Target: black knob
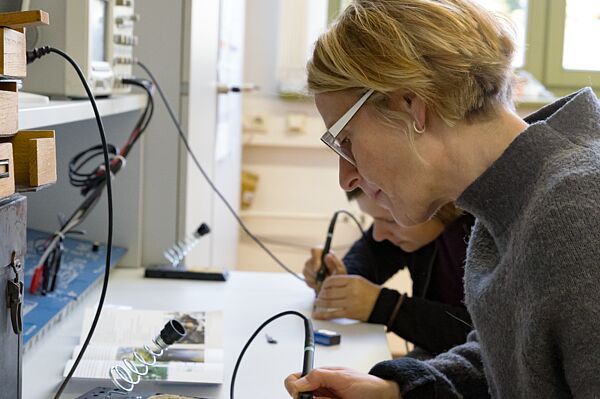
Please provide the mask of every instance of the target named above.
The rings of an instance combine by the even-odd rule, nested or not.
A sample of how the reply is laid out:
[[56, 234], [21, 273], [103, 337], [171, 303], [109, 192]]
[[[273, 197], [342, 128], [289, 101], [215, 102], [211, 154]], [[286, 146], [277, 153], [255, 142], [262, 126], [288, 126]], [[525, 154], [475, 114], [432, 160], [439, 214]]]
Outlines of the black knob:
[[210, 232], [210, 228], [206, 223], [202, 223], [198, 228], [196, 231], [196, 236], [199, 237], [200, 237]]
[[163, 329], [161, 330], [160, 335], [165, 344], [170, 345], [180, 340], [185, 337], [186, 331], [182, 324], [176, 319], [173, 319], [166, 323]]

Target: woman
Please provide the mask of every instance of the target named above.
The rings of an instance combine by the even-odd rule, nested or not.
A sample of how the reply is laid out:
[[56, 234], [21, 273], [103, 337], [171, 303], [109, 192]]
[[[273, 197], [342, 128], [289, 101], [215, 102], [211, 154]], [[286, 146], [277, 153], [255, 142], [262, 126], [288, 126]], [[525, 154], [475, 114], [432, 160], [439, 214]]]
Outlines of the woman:
[[340, 184], [347, 192], [358, 187], [391, 213], [399, 224], [412, 225], [426, 221], [443, 204], [452, 201], [476, 217], [465, 264], [465, 300], [476, 331], [470, 334], [468, 342], [425, 362], [406, 358], [376, 364], [368, 375], [344, 369], [317, 369], [304, 378], [292, 374], [285, 382], [291, 395], [307, 390], [331, 398], [540, 398], [595, 397], [600, 391], [600, 244], [600, 103], [589, 87], [552, 103], [524, 120], [515, 115], [511, 103], [511, 64], [515, 43], [505, 27], [492, 14], [468, 0], [356, 0], [317, 42], [308, 66], [309, 86], [314, 93], [317, 107], [329, 129], [323, 138], [340, 156]]
[[[327, 278], [318, 294], [313, 315], [315, 319], [349, 318], [367, 322], [386, 325], [388, 330], [415, 344], [416, 348], [409, 353], [410, 357], [427, 358], [465, 342], [468, 333], [472, 330], [470, 317], [464, 305], [463, 276], [466, 244], [474, 219], [449, 203], [441, 208], [432, 219], [419, 225], [406, 227], [397, 224], [386, 209], [380, 207], [358, 188], [348, 193], [348, 200], [356, 199], [361, 210], [373, 218], [373, 224], [363, 237], [355, 242], [342, 261], [333, 253], [326, 255], [325, 262], [331, 276]], [[408, 267], [413, 283], [412, 297], [380, 286], [403, 267]], [[303, 273], [307, 284], [316, 290], [316, 274], [320, 267], [322, 250], [313, 249], [311, 258], [306, 261]]]

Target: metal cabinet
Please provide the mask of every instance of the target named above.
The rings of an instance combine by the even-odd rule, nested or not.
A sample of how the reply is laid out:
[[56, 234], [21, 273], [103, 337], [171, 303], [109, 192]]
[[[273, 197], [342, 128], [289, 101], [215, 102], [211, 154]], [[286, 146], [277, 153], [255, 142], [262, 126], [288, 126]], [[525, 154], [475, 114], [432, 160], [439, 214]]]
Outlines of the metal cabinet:
[[22, 319], [22, 311], [19, 305], [23, 298], [23, 267], [26, 250], [26, 198], [19, 195], [14, 195], [0, 200], [0, 387], [0, 399], [21, 399], [22, 357], [22, 334], [19, 330], [18, 322]]

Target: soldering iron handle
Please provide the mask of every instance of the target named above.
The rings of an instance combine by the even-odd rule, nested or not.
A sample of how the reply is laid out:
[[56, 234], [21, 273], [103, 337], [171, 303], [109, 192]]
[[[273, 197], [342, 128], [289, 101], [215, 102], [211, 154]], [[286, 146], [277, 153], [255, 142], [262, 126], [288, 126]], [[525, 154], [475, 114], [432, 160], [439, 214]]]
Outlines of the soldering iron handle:
[[321, 264], [316, 276], [316, 289], [317, 295], [319, 294], [322, 284], [326, 277], [327, 277], [328, 271], [327, 267], [325, 263], [325, 259], [326, 255], [330, 252], [333, 235], [334, 230], [338, 215], [342, 211], [335, 211], [330, 221], [325, 242], [321, 256], [320, 260]]
[[324, 260], [325, 256], [321, 256], [321, 265], [317, 273], [316, 278], [317, 296], [320, 291], [322, 285], [324, 281], [327, 276], [327, 268], [324, 262]]
[[318, 296], [322, 285], [328, 273], [327, 267], [325, 263], [325, 259], [326, 255], [330, 252], [333, 235], [333, 228], [335, 224], [335, 220], [338, 213], [336, 213], [330, 224], [327, 235], [325, 243], [320, 259], [320, 267], [317, 273], [316, 278], [316, 291]]
[[[314, 364], [314, 353], [315, 349], [314, 336], [314, 331], [311, 320], [307, 318], [304, 319], [305, 329], [305, 335], [303, 363], [303, 367], [301, 376], [303, 377], [307, 375], [313, 368]], [[300, 399], [313, 399], [313, 392], [301, 392], [298, 397]]]

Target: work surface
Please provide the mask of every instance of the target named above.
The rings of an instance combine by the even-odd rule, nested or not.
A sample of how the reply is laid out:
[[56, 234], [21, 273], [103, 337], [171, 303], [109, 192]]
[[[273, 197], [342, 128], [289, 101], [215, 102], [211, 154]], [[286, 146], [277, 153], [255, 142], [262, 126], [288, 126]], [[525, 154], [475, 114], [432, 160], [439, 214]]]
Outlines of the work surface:
[[[224, 315], [225, 382], [221, 385], [159, 384], [148, 382], [139, 389], [143, 391], [158, 391], [223, 399], [228, 398], [231, 374], [239, 352], [249, 337], [264, 320], [281, 311], [293, 309], [309, 315], [314, 297], [314, 293], [301, 282], [286, 274], [276, 273], [232, 272], [228, 282], [202, 282], [179, 280], [144, 279], [142, 269], [117, 269], [112, 272], [106, 304], [129, 306], [142, 309], [175, 310], [206, 310], [223, 309]], [[287, 315], [263, 330], [277, 340], [277, 344], [268, 344], [263, 334], [259, 335], [245, 356], [236, 381], [236, 399], [259, 398], [277, 399], [289, 397], [283, 386], [283, 379], [292, 372], [300, 371], [302, 364], [304, 330], [301, 318]], [[23, 376], [23, 399], [50, 399], [60, 383], [64, 366], [78, 342], [84, 308], [96, 305], [100, 289], [96, 289], [71, 313], [39, 341], [24, 357]], [[339, 331], [342, 335], [342, 345], [334, 347], [318, 346], [315, 356], [315, 366], [345, 366], [366, 372], [376, 363], [390, 358], [383, 326], [353, 323], [317, 322], [314, 327]], [[99, 385], [95, 382], [72, 381], [61, 398], [72, 399]]]

